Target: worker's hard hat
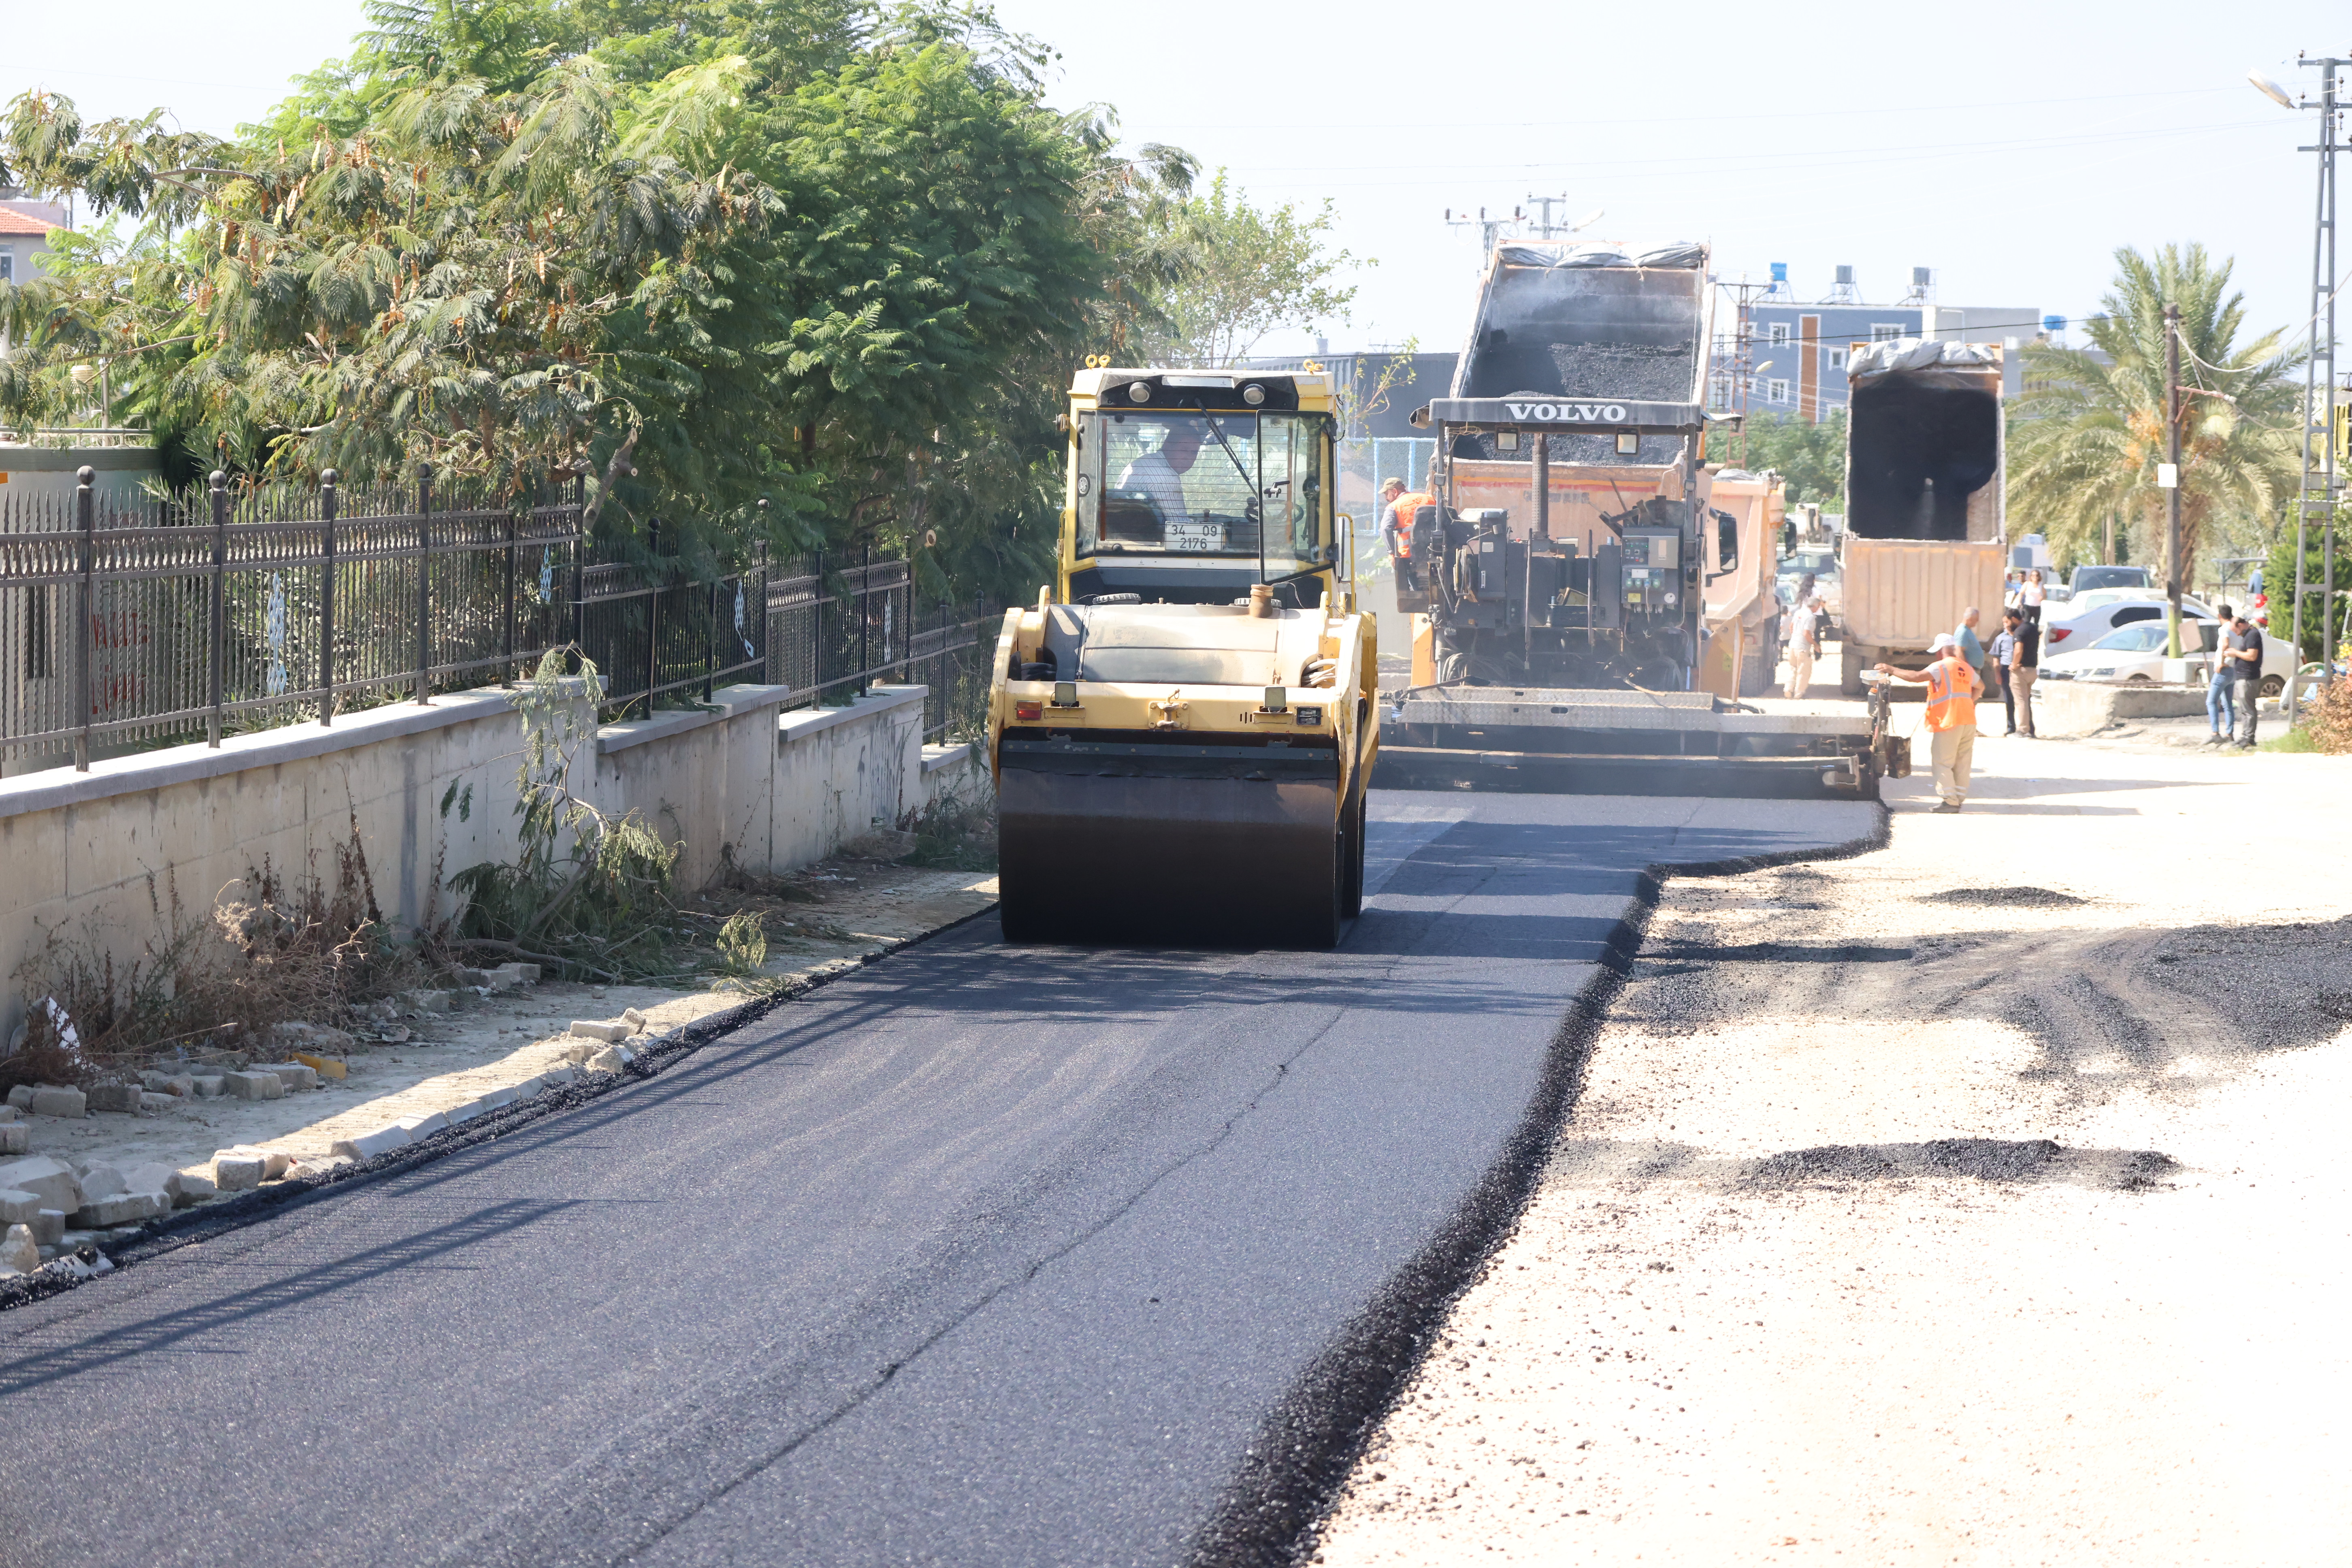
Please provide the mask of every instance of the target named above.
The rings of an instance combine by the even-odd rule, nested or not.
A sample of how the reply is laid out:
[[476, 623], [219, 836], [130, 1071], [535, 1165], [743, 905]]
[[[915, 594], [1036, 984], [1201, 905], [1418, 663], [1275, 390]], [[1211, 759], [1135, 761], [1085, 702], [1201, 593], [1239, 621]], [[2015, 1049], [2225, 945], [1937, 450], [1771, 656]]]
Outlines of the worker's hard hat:
[[1958, 647], [1958, 639], [1950, 634], [1937, 634], [1931, 642], [1928, 652], [1935, 653]]

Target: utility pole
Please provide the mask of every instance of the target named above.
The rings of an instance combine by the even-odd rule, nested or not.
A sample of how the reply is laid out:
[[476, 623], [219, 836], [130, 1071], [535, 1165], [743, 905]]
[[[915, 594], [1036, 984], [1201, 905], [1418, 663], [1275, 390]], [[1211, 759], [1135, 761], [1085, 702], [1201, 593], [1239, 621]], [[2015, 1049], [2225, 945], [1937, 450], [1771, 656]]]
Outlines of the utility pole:
[[[2336, 489], [2332, 412], [2336, 395], [2335, 355], [2336, 333], [2335, 303], [2336, 199], [2335, 154], [2337, 150], [2338, 70], [2352, 60], [2331, 57], [2300, 61], [2323, 70], [2320, 101], [2321, 132], [2316, 146], [2297, 149], [2319, 153], [2315, 210], [2312, 307], [2313, 351], [2307, 361], [2303, 440], [2304, 476], [2295, 528], [2295, 571], [2291, 611], [2292, 640], [2291, 669], [2300, 665], [2305, 554], [2310, 515], [2315, 508], [2325, 513], [2321, 614], [2323, 664], [2332, 659], [2333, 650], [2326, 646], [2333, 581]], [[2298, 717], [2297, 682], [2291, 674], [2285, 693], [2284, 712], [2290, 727]], [[2322, 435], [2319, 462], [2315, 471], [2312, 447], [2315, 424]]]
[[1557, 196], [1530, 195], [1525, 199], [1542, 209], [1536, 224], [1538, 237], [1549, 239], [1557, 229], [1566, 231], [1570, 228], [1567, 225], [1554, 225], [1549, 216], [1554, 205], [1566, 208], [1569, 200], [1564, 195]]
[[2180, 467], [2179, 306], [2175, 302], [2166, 306], [2167, 406], [2167, 447], [2170, 483], [2168, 487], [2168, 527], [2165, 559], [2168, 611], [2168, 658], [2181, 658]]
[[1457, 227], [1477, 226], [1483, 230], [1482, 265], [1493, 254], [1500, 233], [1524, 218], [1524, 211], [1516, 209], [1511, 218], [1487, 218], [1485, 207], [1480, 207], [1475, 219], [1466, 215], [1459, 220], [1454, 217], [1450, 209], [1445, 209], [1444, 219], [1447, 226]]

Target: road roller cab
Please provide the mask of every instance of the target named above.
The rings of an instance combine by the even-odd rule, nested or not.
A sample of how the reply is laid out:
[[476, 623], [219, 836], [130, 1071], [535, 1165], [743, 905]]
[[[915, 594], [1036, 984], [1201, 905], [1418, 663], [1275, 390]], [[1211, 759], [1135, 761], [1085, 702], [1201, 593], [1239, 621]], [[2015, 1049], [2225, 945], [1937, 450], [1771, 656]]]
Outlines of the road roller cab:
[[1335, 430], [1329, 378], [1318, 373], [1204, 373], [1088, 366], [1071, 387], [1069, 461], [1057, 584], [1005, 618], [992, 669], [989, 750], [999, 789], [1002, 920], [1011, 939], [1139, 940], [1201, 945], [1329, 945], [1360, 904], [1365, 782], [1374, 757], [1377, 654], [1371, 616], [1356, 612], [1349, 574], [1350, 521], [1334, 511]]

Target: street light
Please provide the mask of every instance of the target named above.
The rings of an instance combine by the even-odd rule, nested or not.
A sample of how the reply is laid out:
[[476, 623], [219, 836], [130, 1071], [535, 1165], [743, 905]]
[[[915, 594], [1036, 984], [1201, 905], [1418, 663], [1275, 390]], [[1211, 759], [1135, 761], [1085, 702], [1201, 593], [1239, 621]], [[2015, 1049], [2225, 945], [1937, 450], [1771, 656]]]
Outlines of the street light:
[[2297, 107], [2283, 87], [2256, 68], [2248, 70], [2247, 79], [2259, 91], [2284, 108], [2291, 109]]

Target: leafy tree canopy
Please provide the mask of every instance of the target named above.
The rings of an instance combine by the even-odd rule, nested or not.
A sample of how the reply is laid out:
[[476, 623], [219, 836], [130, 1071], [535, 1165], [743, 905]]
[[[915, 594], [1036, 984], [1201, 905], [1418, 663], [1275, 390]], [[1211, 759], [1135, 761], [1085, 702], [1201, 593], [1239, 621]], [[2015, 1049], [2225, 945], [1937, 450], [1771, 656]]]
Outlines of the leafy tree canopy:
[[1846, 426], [1846, 415], [1842, 409], [1811, 425], [1793, 416], [1750, 415], [1746, 421], [1744, 459], [1741, 435], [1709, 435], [1707, 460], [1780, 474], [1786, 482], [1784, 500], [1790, 506], [1811, 501], [1829, 513], [1843, 512]]
[[150, 424], [195, 466], [260, 474], [407, 475], [419, 463], [517, 489], [549, 472], [584, 474], [610, 537], [641, 536], [659, 516], [669, 549], [730, 551], [751, 531], [760, 497], [778, 543], [931, 541], [927, 577], [1013, 590], [1051, 553], [1059, 442], [1051, 424], [1070, 364], [1128, 320], [1149, 320], [1166, 260], [1121, 243], [1189, 188], [1190, 161], [1166, 148], [1117, 159], [1108, 114], [1055, 115], [1038, 102], [1042, 47], [1002, 30], [984, 9], [922, 0], [371, 0], [372, 29], [232, 141], [168, 132], [164, 114], [87, 125], [62, 96], [26, 93], [0, 119], [0, 175], [44, 191], [77, 190], [100, 226], [67, 238], [47, 275], [0, 287], [0, 320], [18, 346], [0, 372], [0, 416], [28, 424], [89, 417], [92, 363], [104, 360], [116, 416]]
[[1334, 220], [1329, 200], [1312, 211], [1291, 203], [1266, 208], [1253, 206], [1220, 169], [1206, 191], [1158, 204], [1149, 225], [1173, 273], [1157, 296], [1160, 316], [1144, 336], [1145, 346], [1155, 362], [1213, 367], [1239, 363], [1269, 332], [1290, 328], [1311, 330], [1345, 316], [1357, 290], [1340, 280], [1358, 262], [1348, 251], [1328, 249], [1328, 235]]
[[2181, 397], [2179, 411], [2182, 582], [2193, 582], [2192, 565], [2208, 545], [2258, 538], [2300, 485], [2301, 352], [2282, 347], [2283, 331], [2273, 330], [2241, 345], [2242, 296], [2229, 286], [2233, 265], [2191, 245], [2166, 247], [2151, 255], [2126, 247], [2116, 252], [2119, 274], [2087, 331], [2097, 353], [2036, 343], [2025, 351], [2025, 390], [2012, 410], [2008, 436], [2010, 530], [2045, 534], [2059, 559], [2096, 560], [2109, 516], [2124, 516], [2145, 560], [2161, 562], [2168, 498], [2156, 481], [2168, 450], [2166, 306], [2181, 310]]

